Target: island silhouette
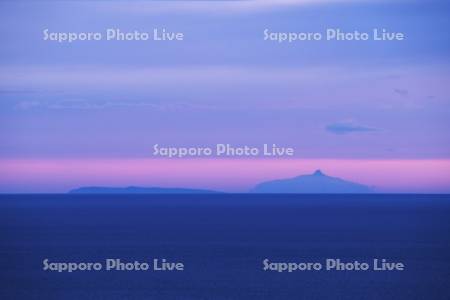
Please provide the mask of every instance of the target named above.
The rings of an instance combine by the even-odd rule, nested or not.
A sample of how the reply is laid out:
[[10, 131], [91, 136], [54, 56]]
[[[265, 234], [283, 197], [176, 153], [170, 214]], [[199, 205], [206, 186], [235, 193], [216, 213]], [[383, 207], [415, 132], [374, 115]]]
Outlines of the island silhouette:
[[253, 193], [322, 193], [326, 194], [331, 193], [333, 194], [338, 193], [371, 193], [372, 191], [369, 187], [361, 184], [348, 181], [339, 178], [326, 175], [320, 170], [316, 170], [314, 173], [307, 175], [301, 175], [293, 178], [274, 180], [261, 183], [255, 186], [250, 192]]
[[[351, 194], [358, 193], [372, 193], [373, 191], [367, 186], [338, 178], [329, 176], [325, 174], [320, 170], [316, 170], [313, 174], [302, 175], [292, 178], [273, 180], [260, 183], [250, 190], [249, 193], [283, 193], [314, 194], [321, 193], [325, 194], [330, 193], [330, 194], [347, 193]], [[72, 194], [207, 194], [224, 193], [219, 191], [200, 189], [178, 188], [146, 187], [138, 187], [134, 186], [124, 187], [109, 187], [92, 186], [88, 187], [81, 187], [68, 192]]]
[[200, 189], [176, 188], [147, 187], [137, 187], [133, 186], [125, 187], [99, 187], [94, 186], [90, 187], [82, 187], [69, 191], [70, 194], [211, 194], [222, 193], [217, 191]]

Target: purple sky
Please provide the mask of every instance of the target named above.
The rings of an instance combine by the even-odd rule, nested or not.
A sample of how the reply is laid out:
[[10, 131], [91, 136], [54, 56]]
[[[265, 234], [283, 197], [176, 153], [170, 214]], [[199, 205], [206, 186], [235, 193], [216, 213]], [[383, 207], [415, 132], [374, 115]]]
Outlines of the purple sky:
[[[260, 179], [286, 177], [320, 168], [331, 175], [352, 179], [390, 191], [406, 191], [409, 183], [418, 191], [450, 191], [450, 55], [450, 35], [443, 34], [450, 25], [450, 5], [444, 1], [284, 1], [186, 1], [154, 2], [86, 1], [32, 3], [3, 0], [0, 4], [0, 156], [0, 192], [63, 191], [81, 184], [90, 184], [85, 178], [106, 185], [148, 185], [209, 187], [237, 191], [249, 187]], [[281, 161], [268, 164], [262, 177], [255, 161], [236, 160], [229, 169], [218, 160], [216, 170], [207, 167], [211, 162], [151, 161], [152, 145], [157, 144], [172, 146], [211, 146], [217, 143], [244, 145], [277, 144], [296, 148], [296, 163]], [[327, 28], [364, 31], [380, 28], [406, 33], [407, 39], [401, 42], [320, 42], [281, 43], [263, 41], [263, 32], [266, 28], [272, 31], [323, 31]], [[181, 42], [85, 42], [63, 43], [42, 41], [42, 31], [102, 31], [111, 27], [132, 30], [150, 31], [154, 28], [185, 32], [185, 40]], [[100, 168], [106, 160], [118, 166], [122, 175], [113, 174]], [[164, 170], [169, 166], [180, 166], [180, 176], [169, 179]], [[397, 181], [386, 179], [386, 172], [395, 173]], [[233, 182], [234, 172], [241, 174], [241, 180]], [[135, 161], [140, 161], [147, 169], [136, 168]], [[96, 161], [95, 173], [87, 166]], [[74, 170], [73, 162], [85, 167]], [[374, 162], [390, 161], [386, 166]]]

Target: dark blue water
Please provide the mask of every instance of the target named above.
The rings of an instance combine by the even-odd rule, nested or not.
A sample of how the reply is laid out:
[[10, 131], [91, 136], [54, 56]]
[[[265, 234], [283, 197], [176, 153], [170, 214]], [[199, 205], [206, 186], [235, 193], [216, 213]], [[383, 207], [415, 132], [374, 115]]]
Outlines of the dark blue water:
[[[397, 299], [450, 299], [450, 196], [434, 195], [158, 195], [103, 196], [75, 195], [2, 195], [0, 199], [0, 299]], [[327, 258], [339, 258], [346, 261], [370, 261], [374, 258], [386, 258], [393, 261], [402, 261], [406, 266], [405, 271], [385, 272], [328, 271], [281, 273], [262, 270], [265, 257], [278, 262], [323, 261]], [[119, 258], [125, 261], [150, 261], [154, 258], [165, 258], [172, 261], [181, 261], [186, 265], [183, 272], [125, 271], [109, 271], [61, 273], [42, 270], [44, 258], [60, 262], [103, 261], [107, 258]]]

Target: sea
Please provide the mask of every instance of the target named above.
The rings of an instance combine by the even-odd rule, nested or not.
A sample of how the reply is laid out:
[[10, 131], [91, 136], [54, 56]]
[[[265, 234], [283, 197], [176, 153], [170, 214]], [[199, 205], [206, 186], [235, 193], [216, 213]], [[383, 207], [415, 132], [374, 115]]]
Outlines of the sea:
[[[268, 195], [248, 194], [122, 195], [31, 194], [27, 195], [0, 195], [0, 299], [259, 299], [439, 299], [450, 300], [450, 195], [377, 194], [363, 195]], [[149, 263], [149, 270], [106, 270], [106, 259], [118, 259], [124, 263]], [[183, 270], [153, 270], [155, 258], [158, 262], [182, 263]], [[388, 262], [390, 266], [403, 264], [403, 270], [372, 270], [373, 259]], [[101, 270], [61, 270], [70, 263], [81, 268], [88, 262], [101, 264]], [[300, 267], [308, 263], [320, 263], [322, 270], [286, 270], [287, 265]], [[342, 262], [343, 270], [326, 269], [327, 260]], [[356, 262], [369, 264], [369, 270], [350, 270]], [[46, 269], [45, 260], [60, 269]], [[264, 261], [272, 263], [266, 270]]]

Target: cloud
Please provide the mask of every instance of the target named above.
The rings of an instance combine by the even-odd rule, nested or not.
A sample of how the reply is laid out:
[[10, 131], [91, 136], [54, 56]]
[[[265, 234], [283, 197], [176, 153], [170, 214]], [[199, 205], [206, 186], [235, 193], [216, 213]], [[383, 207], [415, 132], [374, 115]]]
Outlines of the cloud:
[[21, 110], [26, 110], [38, 108], [53, 109], [81, 109], [79, 110], [88, 109], [102, 109], [110, 107], [131, 106], [144, 106], [148, 107], [159, 108], [159, 105], [148, 102], [140, 101], [94, 101], [87, 99], [68, 99], [64, 100], [56, 100], [52, 101], [48, 100], [39, 101], [35, 100], [27, 101], [22, 101], [16, 104], [14, 108]]
[[394, 93], [395, 93], [401, 96], [406, 97], [409, 95], [409, 91], [405, 89], [400, 89], [396, 88], [395, 90], [394, 88]]
[[338, 122], [327, 125], [325, 129], [329, 132], [340, 135], [358, 132], [367, 132], [376, 131], [377, 129], [370, 127], [358, 124], [352, 121], [344, 121], [342, 122]]
[[87, 65], [79, 66], [68, 65], [54, 66], [31, 66], [0, 66], [0, 89], [11, 90], [16, 90], [28, 88], [45, 91], [66, 91], [70, 89], [78, 90], [83, 89], [102, 90], [137, 89], [150, 90], [156, 87], [165, 87], [176, 88], [182, 86], [187, 86], [191, 87], [195, 85], [202, 87], [214, 85], [229, 86], [235, 86], [241, 84], [249, 84], [268, 85], [276, 83], [293, 84], [297, 85], [302, 84], [306, 85], [319, 82], [323, 84], [336, 82], [337, 78], [342, 81], [365, 79], [369, 76], [377, 76], [391, 71], [386, 69], [368, 71], [355, 67], [350, 73], [348, 67], [337, 66], [299, 67], [262, 67], [214, 65], [200, 66], [138, 67], [91, 66]]
[[41, 102], [34, 100], [30, 101], [21, 101], [15, 105], [15, 108], [21, 110], [27, 110], [39, 107], [42, 105]]
[[[183, 103], [175, 105], [180, 109], [210, 110], [263, 109], [277, 110], [312, 109], [330, 110], [336, 112], [344, 110], [345, 106], [352, 107], [356, 105], [362, 108], [390, 110], [420, 108], [410, 97], [391, 101], [390, 97], [384, 98], [386, 91], [393, 93], [393, 87], [411, 85], [418, 86], [414, 92], [426, 95], [430, 94], [429, 87], [434, 86], [437, 99], [448, 91], [448, 85], [442, 86], [442, 81], [450, 77], [447, 72], [434, 68], [410, 67], [404, 70], [400, 70], [382, 67], [377, 68], [345, 67], [338, 65], [295, 67], [275, 66], [265, 67], [233, 65], [186, 65], [162, 67], [150, 66], [62, 65], [55, 66], [41, 65], [13, 66], [0, 64], [0, 91], [37, 91], [29, 94], [23, 93], [13, 97], [4, 95], [5, 100], [24, 101], [16, 109], [41, 108], [34, 100], [42, 102], [44, 107], [55, 109], [62, 108], [84, 109], [107, 108], [114, 106], [146, 106], [157, 105], [168, 109], [166, 104]], [[402, 80], [379, 79], [383, 74], [398, 74], [402, 76]], [[423, 101], [417, 104], [438, 106], [447, 105], [447, 100], [441, 102], [435, 101]], [[60, 103], [64, 100], [85, 99], [85, 103]], [[337, 89], [332, 94], [322, 86], [333, 86]], [[11, 102], [3, 101], [3, 106], [11, 107]], [[428, 84], [423, 86], [417, 85], [425, 80]], [[367, 86], [367, 82], [376, 82], [376, 85]]]
[[[264, 11], [280, 8], [290, 8], [298, 6], [315, 5], [325, 4], [346, 3], [373, 2], [380, 2], [380, 0], [362, 0], [358, 1], [354, 0], [250, 0], [246, 1], [117, 1], [113, 3], [109, 2], [102, 2], [96, 3], [96, 9], [100, 11], [108, 11], [124, 13], [143, 14], [153, 14], [171, 13], [175, 14], [180, 13], [201, 13], [218, 14], [241, 13], [248, 13]], [[87, 3], [91, 8], [93, 3]]]
[[32, 94], [36, 93], [36, 91], [24, 89], [17, 90], [9, 89], [0, 89], [0, 95], [13, 95], [17, 94], [21, 95], [26, 94]]
[[74, 110], [94, 110], [125, 107], [136, 107], [149, 108], [154, 110], [163, 111], [190, 110], [213, 110], [218, 108], [208, 105], [202, 105], [178, 102], [170, 103], [157, 103], [150, 101], [121, 100], [117, 101], [102, 101], [87, 99], [67, 99], [63, 100], [45, 100], [39, 101], [35, 100], [27, 101], [20, 101], [13, 107], [18, 110], [42, 109], [59, 110], [65, 110], [69, 109]]
[[25, 67], [0, 67], [0, 85], [10, 89], [32, 88], [48, 90], [60, 90], [63, 86], [65, 91], [71, 88], [75, 90], [83, 89], [104, 90], [118, 89], [122, 87], [128, 89], [142, 89], [147, 90], [157, 87], [178, 87], [182, 85], [188, 86], [223, 85], [234, 86], [240, 83], [249, 83], [268, 84], [277, 82], [292, 83], [309, 83], [318, 79], [332, 81], [337, 77], [342, 78], [346, 74], [343, 69], [330, 67], [326, 68], [266, 68], [212, 65], [207, 66], [153, 67], [130, 67], [126, 68], [86, 66], [72, 66], [50, 67], [31, 66]]

